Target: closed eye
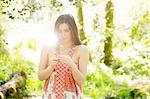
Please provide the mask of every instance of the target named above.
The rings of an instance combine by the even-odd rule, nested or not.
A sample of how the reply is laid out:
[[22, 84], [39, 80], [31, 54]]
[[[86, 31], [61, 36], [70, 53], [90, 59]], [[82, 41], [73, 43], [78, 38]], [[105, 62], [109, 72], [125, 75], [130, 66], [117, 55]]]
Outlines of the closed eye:
[[70, 30], [68, 29], [63, 30], [66, 32], [70, 32]]

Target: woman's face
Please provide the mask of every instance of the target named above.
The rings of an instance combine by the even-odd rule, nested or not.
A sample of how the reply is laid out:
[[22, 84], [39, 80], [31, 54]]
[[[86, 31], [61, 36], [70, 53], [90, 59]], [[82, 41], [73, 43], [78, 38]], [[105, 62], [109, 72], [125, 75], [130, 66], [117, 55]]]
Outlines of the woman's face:
[[58, 34], [60, 41], [61, 41], [66, 44], [67, 43], [71, 43], [72, 41], [71, 36], [71, 32], [68, 25], [69, 24], [63, 23], [59, 25], [58, 30], [59, 33]]

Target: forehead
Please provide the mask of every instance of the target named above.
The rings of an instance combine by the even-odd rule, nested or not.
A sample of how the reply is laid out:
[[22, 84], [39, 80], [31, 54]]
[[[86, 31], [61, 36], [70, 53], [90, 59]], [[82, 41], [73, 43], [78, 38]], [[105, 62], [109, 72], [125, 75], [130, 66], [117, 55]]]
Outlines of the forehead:
[[61, 23], [58, 28], [61, 29], [69, 29], [69, 27], [67, 23]]

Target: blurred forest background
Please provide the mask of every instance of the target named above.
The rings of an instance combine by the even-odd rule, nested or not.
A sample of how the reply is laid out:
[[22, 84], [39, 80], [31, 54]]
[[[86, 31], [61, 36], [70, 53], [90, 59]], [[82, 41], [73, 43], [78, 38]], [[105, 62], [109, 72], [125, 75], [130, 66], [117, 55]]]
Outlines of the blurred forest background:
[[26, 98], [37, 99], [41, 99], [42, 90], [43, 82], [39, 81], [37, 75], [38, 67], [40, 56], [41, 49], [44, 44], [55, 44], [54, 34], [53, 32], [54, 24], [58, 16], [65, 13], [69, 13], [74, 16], [80, 32], [80, 38], [83, 43], [88, 46], [91, 53], [90, 61], [89, 62], [87, 75], [83, 90], [83, 95], [84, 99], [150, 99], [150, 0], [0, 0], [0, 98], [12, 98], [21, 99]]

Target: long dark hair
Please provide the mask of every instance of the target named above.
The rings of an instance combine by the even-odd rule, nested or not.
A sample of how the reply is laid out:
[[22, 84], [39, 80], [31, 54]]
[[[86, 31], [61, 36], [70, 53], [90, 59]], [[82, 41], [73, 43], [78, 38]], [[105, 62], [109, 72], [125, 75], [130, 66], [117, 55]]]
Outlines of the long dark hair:
[[74, 19], [72, 15], [68, 14], [62, 14], [64, 15], [60, 15], [56, 21], [55, 24], [55, 30], [54, 28], [55, 33], [57, 33], [59, 28], [59, 25], [63, 23], [66, 23], [68, 25], [71, 32], [71, 37], [73, 41], [74, 44], [77, 45], [81, 45], [80, 38], [79, 40], [78, 30]]

